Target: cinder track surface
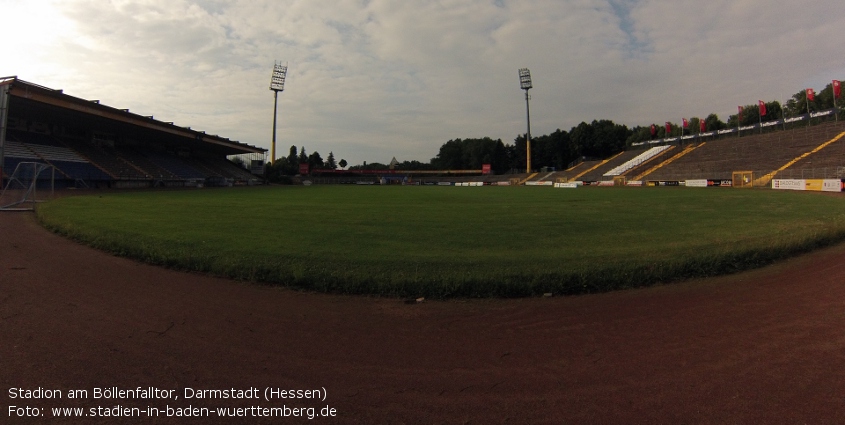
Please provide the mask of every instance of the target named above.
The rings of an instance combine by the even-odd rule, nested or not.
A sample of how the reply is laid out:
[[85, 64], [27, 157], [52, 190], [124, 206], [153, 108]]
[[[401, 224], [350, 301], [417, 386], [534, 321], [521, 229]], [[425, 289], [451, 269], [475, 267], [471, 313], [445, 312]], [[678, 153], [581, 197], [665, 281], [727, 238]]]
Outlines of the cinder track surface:
[[[351, 424], [630, 423], [704, 424], [755, 423], [843, 423], [845, 411], [845, 244], [752, 272], [657, 287], [586, 296], [512, 300], [444, 301], [405, 304], [402, 300], [304, 293], [167, 270], [112, 256], [58, 237], [41, 228], [30, 213], [0, 213], [0, 391], [0, 423], [347, 423]], [[59, 419], [51, 416], [50, 407], [116, 407], [293, 407], [336, 408], [335, 418], [172, 418], [160, 417]], [[326, 389], [327, 400], [283, 400], [183, 399], [184, 388], [227, 389], [236, 388]], [[153, 387], [176, 390], [180, 400], [93, 399], [93, 387]], [[63, 399], [11, 399], [10, 388], [63, 390]], [[9, 405], [45, 408], [43, 418], [9, 417]], [[68, 400], [69, 389], [89, 389], [87, 400]]]

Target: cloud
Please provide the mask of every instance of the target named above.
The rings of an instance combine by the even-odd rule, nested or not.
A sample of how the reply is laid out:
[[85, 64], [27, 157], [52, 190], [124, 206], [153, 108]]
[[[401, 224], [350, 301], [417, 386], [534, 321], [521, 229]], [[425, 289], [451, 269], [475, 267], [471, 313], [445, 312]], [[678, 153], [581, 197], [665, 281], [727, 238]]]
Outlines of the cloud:
[[250, 0], [40, 1], [0, 1], [4, 11], [17, 17], [0, 34], [17, 41], [0, 63], [4, 72], [72, 94], [268, 148], [272, 129], [272, 93], [268, 88], [274, 60], [287, 61], [289, 70], [285, 91], [279, 94], [279, 153], [294, 145], [356, 163], [364, 161], [427, 160], [436, 155], [439, 145], [452, 138], [491, 136], [509, 143], [525, 129], [524, 95], [518, 86], [517, 68], [530, 67], [534, 82], [531, 104], [533, 135], [545, 134], [595, 119], [608, 119], [634, 126], [717, 112], [725, 119], [738, 105], [787, 97], [804, 86], [821, 88], [842, 70], [842, 61], [835, 53], [845, 15], [835, 0], [774, 5], [763, 1], [550, 0], [519, 2], [503, 0], [455, 0], [394, 2], [386, 0]]

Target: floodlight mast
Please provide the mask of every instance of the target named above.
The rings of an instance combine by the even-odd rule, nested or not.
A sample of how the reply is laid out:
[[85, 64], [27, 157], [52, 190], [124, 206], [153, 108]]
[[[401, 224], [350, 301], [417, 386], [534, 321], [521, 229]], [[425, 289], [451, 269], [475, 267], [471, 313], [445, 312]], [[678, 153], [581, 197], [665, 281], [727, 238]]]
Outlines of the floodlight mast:
[[274, 112], [272, 137], [271, 160], [271, 164], [275, 165], [276, 157], [276, 138], [277, 116], [277, 105], [278, 93], [284, 90], [284, 86], [287, 70], [287, 64], [283, 65], [279, 62], [275, 62], [272, 77], [271, 76], [270, 90], [274, 91]]
[[532, 82], [530, 72], [528, 68], [520, 68], [519, 73], [520, 85], [521, 89], [525, 90], [527, 123], [526, 144], [526, 155], [527, 159], [526, 164], [527, 167], [526, 172], [531, 174], [531, 149], [530, 142], [531, 138], [530, 127], [530, 112], [529, 101], [530, 97], [527, 91], [532, 88]]

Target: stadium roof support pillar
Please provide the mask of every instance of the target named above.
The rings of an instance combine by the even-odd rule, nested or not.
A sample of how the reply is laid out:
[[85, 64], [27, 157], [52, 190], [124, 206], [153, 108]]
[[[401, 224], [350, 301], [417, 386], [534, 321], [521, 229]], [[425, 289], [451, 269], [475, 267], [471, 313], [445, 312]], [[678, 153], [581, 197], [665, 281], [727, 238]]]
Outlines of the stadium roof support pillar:
[[2, 178], [5, 170], [4, 169], [6, 137], [6, 131], [8, 118], [9, 100], [9, 85], [0, 86], [0, 186], [2, 186]]

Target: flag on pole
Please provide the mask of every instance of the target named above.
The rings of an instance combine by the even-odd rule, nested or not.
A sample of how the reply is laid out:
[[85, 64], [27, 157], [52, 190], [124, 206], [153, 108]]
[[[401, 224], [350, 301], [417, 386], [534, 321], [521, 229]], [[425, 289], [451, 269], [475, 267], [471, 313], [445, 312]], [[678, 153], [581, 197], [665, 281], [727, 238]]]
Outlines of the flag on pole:
[[666, 122], [665, 125], [666, 137], [668, 137], [671, 132], [671, 124], [670, 122]]
[[766, 105], [762, 100], [760, 100], [758, 101], [759, 107], [759, 112], [760, 116], [763, 116], [767, 114]]
[[706, 125], [705, 120], [701, 119], [700, 118], [699, 124], [700, 122], [700, 132], [705, 132], [706, 130]]
[[743, 107], [742, 106], [738, 106], [738, 122], [742, 120]]
[[652, 138], [653, 137], [655, 137], [657, 132], [655, 124], [652, 124], [650, 130]]
[[806, 88], [806, 94], [808, 101], [814, 101], [814, 91], [812, 88], [808, 88], [807, 90]]
[[832, 84], [834, 96], [834, 98], [838, 98], [840, 96], [841, 92], [840, 81], [838, 80], [833, 80]]
[[687, 129], [689, 126], [688, 120], [685, 118], [682, 119], [683, 127], [685, 129]]

